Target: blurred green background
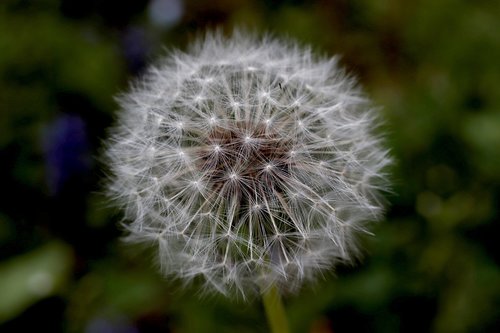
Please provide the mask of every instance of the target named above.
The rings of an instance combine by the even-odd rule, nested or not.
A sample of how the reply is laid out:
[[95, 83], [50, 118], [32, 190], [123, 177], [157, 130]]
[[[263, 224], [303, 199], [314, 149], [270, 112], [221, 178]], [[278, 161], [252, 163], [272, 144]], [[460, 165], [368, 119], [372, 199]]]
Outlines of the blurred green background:
[[375, 237], [363, 239], [366, 256], [357, 267], [338, 267], [335, 273], [285, 299], [289, 319], [294, 332], [500, 332], [499, 210], [500, 169], [500, 1], [420, 0], [259, 1], [245, 0], [121, 0], [1, 0], [0, 5], [0, 165], [3, 198], [0, 202], [0, 332], [131, 332], [267, 332], [262, 305], [256, 300], [248, 303], [215, 297], [200, 298], [197, 288], [182, 289], [179, 282], [164, 281], [157, 273], [148, 254], [120, 243], [119, 214], [101, 194], [105, 169], [98, 161], [101, 144], [118, 108], [113, 96], [127, 89], [129, 80], [140, 75], [146, 64], [163, 53], [164, 48], [184, 48], [199, 32], [220, 26], [226, 33], [236, 26], [296, 39], [326, 56], [342, 54], [341, 63], [356, 76], [385, 116], [388, 142], [397, 162], [391, 173], [394, 185], [386, 220], [374, 226]]

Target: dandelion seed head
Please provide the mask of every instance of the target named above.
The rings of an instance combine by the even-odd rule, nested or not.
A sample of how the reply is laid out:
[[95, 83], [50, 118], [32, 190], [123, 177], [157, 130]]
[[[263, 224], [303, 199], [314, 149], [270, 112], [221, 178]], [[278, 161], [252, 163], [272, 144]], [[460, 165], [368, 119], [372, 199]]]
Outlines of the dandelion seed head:
[[120, 100], [121, 108], [117, 125], [113, 127], [106, 154], [112, 173], [108, 192], [125, 210], [125, 224], [130, 242], [155, 242], [159, 261], [163, 274], [177, 276], [187, 282], [200, 277], [211, 291], [246, 296], [274, 285], [284, 292], [297, 290], [305, 281], [313, 280], [339, 263], [352, 261], [357, 255], [356, 235], [367, 231], [367, 222], [381, 219], [383, 208], [380, 193], [387, 187], [386, 168], [391, 160], [381, 138], [374, 133], [379, 123], [370, 103], [333, 59], [315, 58], [310, 51], [294, 44], [270, 38], [259, 38], [238, 33], [227, 39], [215, 33], [196, 41], [186, 53], [173, 52], [157, 63]]

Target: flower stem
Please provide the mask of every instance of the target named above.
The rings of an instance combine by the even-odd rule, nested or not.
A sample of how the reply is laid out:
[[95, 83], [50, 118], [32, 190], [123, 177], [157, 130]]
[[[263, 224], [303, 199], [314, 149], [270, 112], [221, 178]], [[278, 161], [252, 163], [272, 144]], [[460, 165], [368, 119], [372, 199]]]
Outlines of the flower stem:
[[272, 286], [263, 293], [262, 297], [265, 310], [269, 325], [272, 333], [289, 333], [288, 324], [284, 308], [279, 292], [276, 286]]

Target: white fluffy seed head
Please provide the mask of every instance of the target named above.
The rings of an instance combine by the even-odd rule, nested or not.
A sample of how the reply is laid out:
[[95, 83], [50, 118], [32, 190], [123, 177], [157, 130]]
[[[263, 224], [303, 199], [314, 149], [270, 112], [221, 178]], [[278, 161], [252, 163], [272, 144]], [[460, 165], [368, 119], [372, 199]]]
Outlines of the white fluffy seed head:
[[306, 280], [314, 279], [320, 271], [331, 268], [339, 262], [350, 262], [356, 254], [355, 235], [365, 230], [366, 222], [379, 219], [382, 211], [379, 193], [386, 185], [385, 168], [390, 162], [387, 151], [373, 132], [378, 123], [370, 104], [354, 86], [354, 82], [339, 69], [336, 60], [315, 59], [308, 49], [302, 49], [293, 43], [268, 38], [260, 39], [237, 33], [227, 39], [218, 34], [210, 34], [196, 42], [187, 53], [175, 52], [165, 57], [148, 71], [120, 101], [122, 108], [107, 147], [107, 158], [113, 175], [109, 184], [109, 193], [124, 209], [129, 241], [155, 243], [159, 262], [165, 275], [174, 275], [188, 282], [199, 277], [213, 290], [227, 294], [234, 293], [245, 296], [275, 284], [283, 291], [296, 290]]

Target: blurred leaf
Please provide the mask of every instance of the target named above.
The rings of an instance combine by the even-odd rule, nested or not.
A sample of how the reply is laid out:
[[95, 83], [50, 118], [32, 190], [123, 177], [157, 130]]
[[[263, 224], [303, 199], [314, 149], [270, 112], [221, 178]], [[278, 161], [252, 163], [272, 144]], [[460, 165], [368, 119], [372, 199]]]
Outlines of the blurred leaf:
[[471, 116], [465, 121], [463, 130], [465, 139], [475, 149], [476, 154], [472, 156], [477, 167], [477, 168], [490, 177], [500, 180], [500, 176], [498, 172], [498, 167], [500, 164], [500, 112], [490, 112], [492, 113], [487, 113]]
[[13, 258], [8, 261], [4, 262], [0, 265], [0, 323], [14, 317], [31, 305], [41, 299], [54, 294], [61, 290], [70, 277], [73, 260], [71, 250], [68, 246], [58, 242], [52, 242], [29, 253]]
[[500, 270], [491, 262], [467, 243], [456, 242], [453, 252], [462, 254], [450, 259], [447, 264], [448, 271], [445, 276], [449, 282], [443, 288], [440, 298], [440, 310], [435, 321], [434, 332], [440, 333], [455, 332], [485, 332], [484, 325], [497, 319], [500, 314], [499, 302], [500, 296]]

